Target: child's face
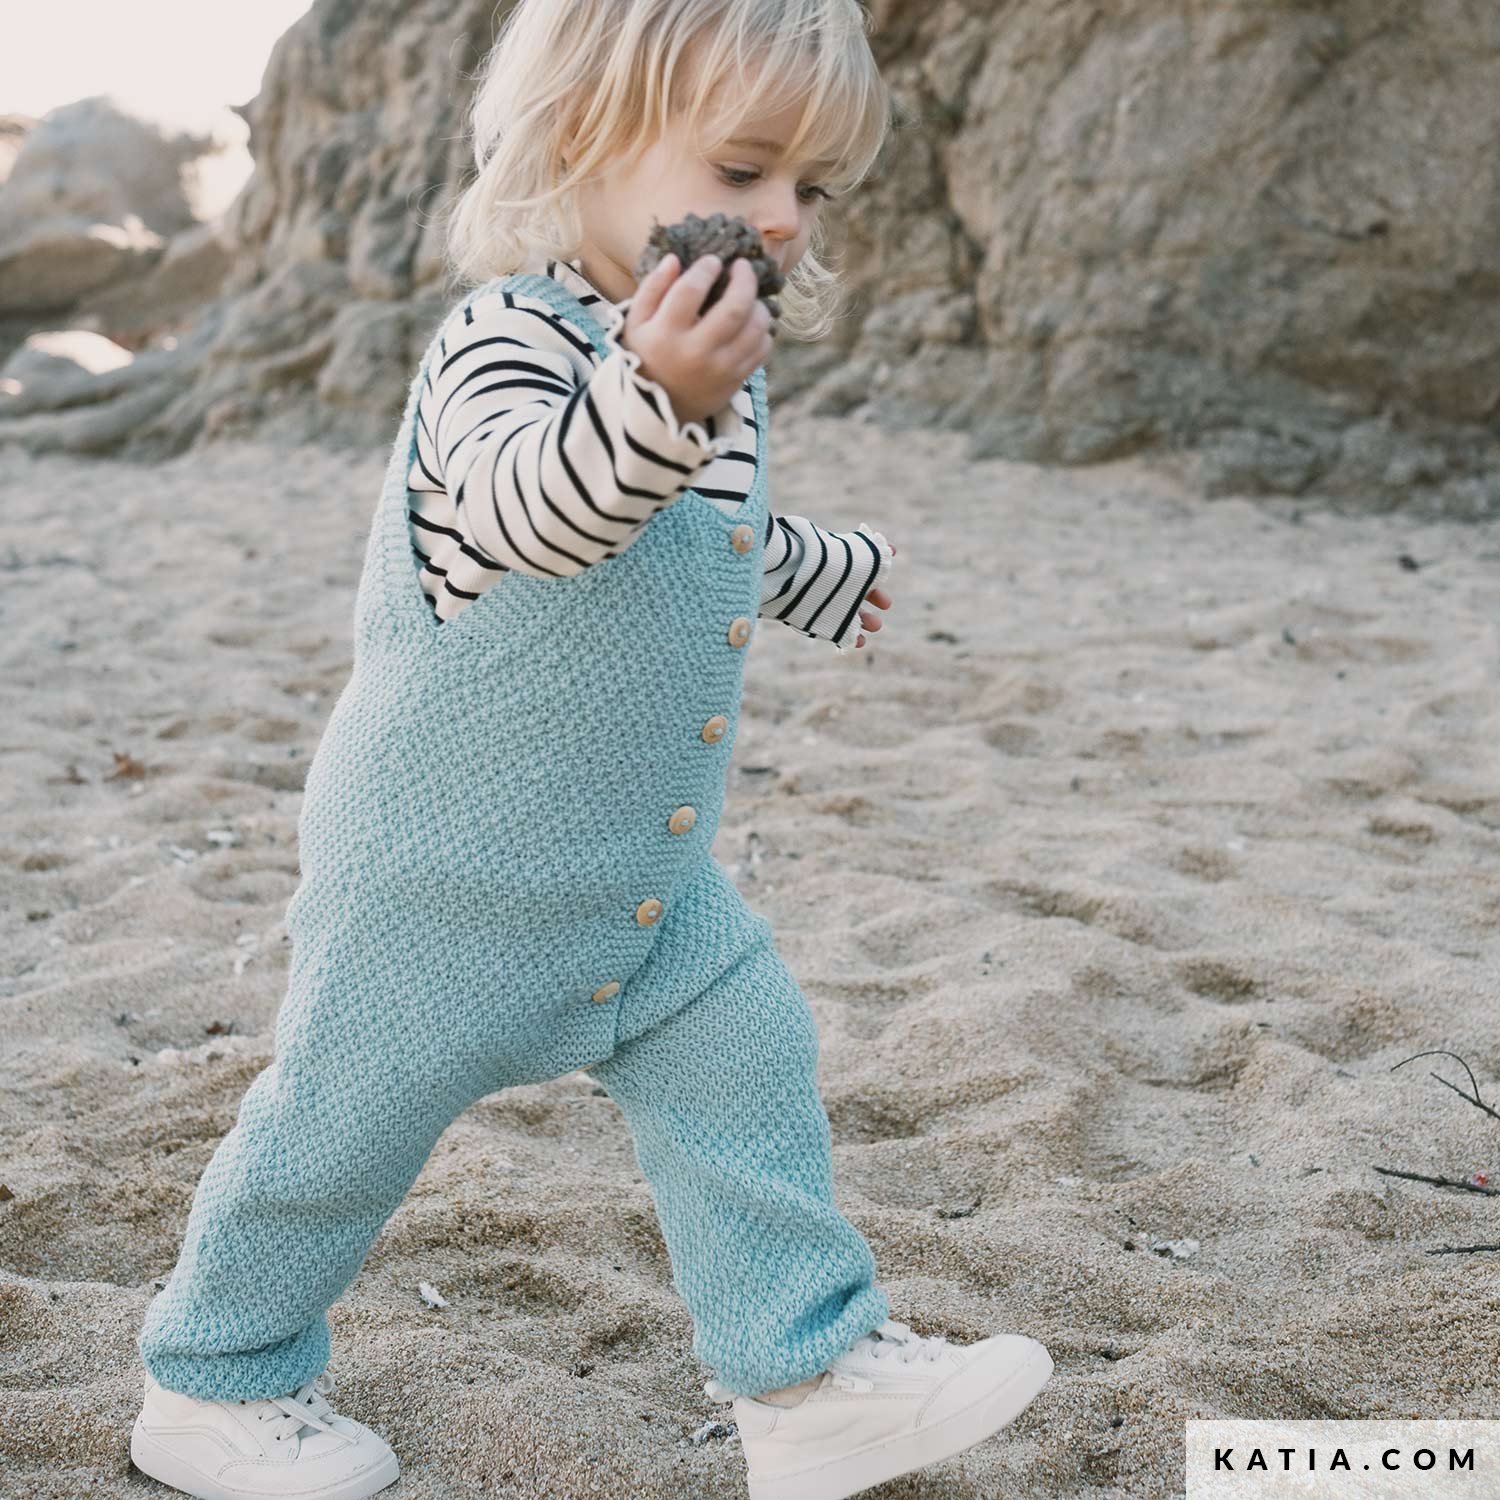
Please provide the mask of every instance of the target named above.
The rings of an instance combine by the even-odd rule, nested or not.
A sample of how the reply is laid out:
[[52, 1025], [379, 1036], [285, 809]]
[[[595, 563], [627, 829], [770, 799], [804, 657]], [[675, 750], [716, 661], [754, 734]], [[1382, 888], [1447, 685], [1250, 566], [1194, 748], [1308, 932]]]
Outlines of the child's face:
[[776, 150], [744, 144], [726, 145], [709, 154], [699, 133], [680, 123], [632, 163], [620, 163], [580, 190], [584, 241], [581, 250], [584, 273], [612, 302], [631, 297], [636, 287], [634, 268], [655, 221], [667, 226], [692, 213], [705, 218], [717, 212], [743, 219], [759, 231], [766, 251], [785, 276], [802, 256], [823, 203], [822, 174], [831, 164], [788, 162], [782, 153], [800, 117], [800, 105], [776, 114], [745, 119], [731, 134], [736, 143], [754, 137], [773, 143]]

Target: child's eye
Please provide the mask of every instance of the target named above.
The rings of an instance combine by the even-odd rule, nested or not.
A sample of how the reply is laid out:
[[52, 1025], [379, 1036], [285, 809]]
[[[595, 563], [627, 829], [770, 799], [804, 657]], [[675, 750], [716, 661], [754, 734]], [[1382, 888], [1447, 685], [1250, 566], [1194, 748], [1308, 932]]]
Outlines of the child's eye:
[[[745, 186], [758, 177], [758, 173], [746, 170], [725, 167], [719, 169], [721, 175], [731, 186]], [[811, 192], [825, 200], [830, 200], [833, 195], [818, 185], [806, 184]], [[803, 201], [813, 201], [811, 198]]]

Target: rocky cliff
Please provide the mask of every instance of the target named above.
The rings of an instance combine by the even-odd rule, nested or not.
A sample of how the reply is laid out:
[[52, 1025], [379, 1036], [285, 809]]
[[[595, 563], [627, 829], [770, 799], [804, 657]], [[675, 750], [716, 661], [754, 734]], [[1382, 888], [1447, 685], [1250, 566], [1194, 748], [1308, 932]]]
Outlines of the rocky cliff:
[[[1465, 0], [1300, 0], [1135, 0], [1057, 5], [1038, 0], [874, 0], [874, 43], [901, 110], [877, 173], [833, 226], [853, 296], [836, 335], [814, 346], [783, 342], [772, 357], [774, 399], [968, 433], [973, 455], [1080, 463], [1150, 450], [1187, 454], [1205, 493], [1295, 493], [1378, 509], [1402, 505], [1454, 516], [1500, 515], [1500, 8]], [[453, 290], [441, 281], [441, 207], [471, 165], [461, 134], [469, 79], [494, 34], [492, 0], [322, 0], [278, 42], [247, 116], [256, 171], [213, 232], [227, 267], [170, 350], [146, 349], [126, 367], [44, 383], [31, 400], [11, 367], [0, 378], [0, 439], [150, 457], [233, 431], [365, 444], [389, 441], [411, 369]], [[18, 229], [0, 191], [0, 278]]]

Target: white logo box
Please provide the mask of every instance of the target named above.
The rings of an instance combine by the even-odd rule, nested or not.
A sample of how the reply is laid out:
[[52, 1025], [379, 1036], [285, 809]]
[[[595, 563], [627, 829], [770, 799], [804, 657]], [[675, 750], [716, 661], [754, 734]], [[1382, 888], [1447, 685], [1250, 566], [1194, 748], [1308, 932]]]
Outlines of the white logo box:
[[1185, 1500], [1390, 1500], [1500, 1500], [1500, 1419], [1378, 1419], [1334, 1420], [1191, 1419], [1185, 1423]]

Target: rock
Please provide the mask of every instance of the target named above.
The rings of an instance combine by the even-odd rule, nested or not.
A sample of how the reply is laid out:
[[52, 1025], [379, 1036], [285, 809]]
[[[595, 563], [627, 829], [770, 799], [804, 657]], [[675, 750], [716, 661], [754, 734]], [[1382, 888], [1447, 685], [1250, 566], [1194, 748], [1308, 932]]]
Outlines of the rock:
[[209, 135], [167, 131], [105, 97], [90, 97], [53, 109], [26, 132], [0, 191], [0, 313], [47, 313], [66, 309], [86, 294], [134, 275], [160, 257], [169, 238], [197, 223], [184, 184], [187, 164], [222, 145]]
[[698, 1448], [713, 1440], [738, 1438], [737, 1423], [731, 1421], [727, 1422], [716, 1419], [708, 1419], [703, 1422], [684, 1438], [679, 1440], [679, 1446], [690, 1445]]
[[103, 336], [82, 329], [35, 333], [0, 369], [0, 398], [8, 394], [16, 403], [10, 411], [44, 409], [68, 404], [93, 385], [94, 376], [129, 365], [133, 361], [129, 351]]
[[1155, 1254], [1169, 1260], [1181, 1260], [1193, 1258], [1200, 1248], [1199, 1241], [1190, 1237], [1175, 1240], [1153, 1239], [1147, 1247]]
[[637, 281], [644, 280], [668, 254], [676, 257], [678, 277], [689, 270], [695, 261], [709, 254], [718, 257], [721, 269], [701, 304], [700, 312], [708, 312], [728, 288], [734, 260], [745, 259], [757, 278], [758, 297], [765, 302], [773, 320], [769, 332], [774, 335], [780, 310], [775, 295], [785, 284], [775, 259], [767, 253], [759, 232], [740, 216], [731, 217], [720, 211], [703, 218], [689, 211], [680, 221], [665, 225], [655, 221], [633, 270]]
[[122, 225], [95, 223], [60, 215], [48, 216], [23, 225], [7, 224], [8, 234], [0, 246], [0, 314], [37, 316], [68, 309], [86, 294], [137, 274], [159, 256], [163, 245], [161, 238], [147, 230], [137, 215], [129, 214]]
[[17, 114], [0, 114], [0, 186], [7, 180], [26, 137], [38, 123], [35, 117]]
[[218, 295], [232, 266], [232, 256], [215, 222], [198, 224], [171, 237], [158, 257], [138, 275], [82, 298], [70, 321], [74, 326], [95, 329], [136, 349], [159, 341], [167, 334], [192, 321], [204, 306]]

